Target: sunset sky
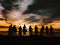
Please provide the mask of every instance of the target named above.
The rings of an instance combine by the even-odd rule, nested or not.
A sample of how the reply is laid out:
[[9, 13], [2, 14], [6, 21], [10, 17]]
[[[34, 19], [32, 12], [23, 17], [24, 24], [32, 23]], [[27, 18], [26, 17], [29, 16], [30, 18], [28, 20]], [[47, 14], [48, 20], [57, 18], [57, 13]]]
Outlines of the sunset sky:
[[18, 26], [21, 26], [19, 25], [23, 26], [25, 23], [28, 28], [29, 25], [33, 25], [31, 26], [34, 27], [34, 25], [39, 25], [37, 26], [46, 25], [49, 27], [51, 24], [54, 28], [59, 29], [60, 28], [59, 24], [60, 26], [60, 1], [58, 0], [0, 0], [0, 26], [7, 26], [7, 27], [11, 24]]

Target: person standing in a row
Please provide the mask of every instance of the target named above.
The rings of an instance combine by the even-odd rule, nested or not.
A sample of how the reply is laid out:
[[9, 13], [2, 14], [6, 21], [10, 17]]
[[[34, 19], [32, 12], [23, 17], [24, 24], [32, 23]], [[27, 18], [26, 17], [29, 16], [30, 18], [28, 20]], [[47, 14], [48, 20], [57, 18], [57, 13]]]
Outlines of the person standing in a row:
[[13, 32], [12, 31], [12, 24], [9, 26], [8, 35], [11, 36]]
[[38, 28], [36, 24], [35, 27], [35, 35], [38, 35]]
[[55, 36], [53, 29], [52, 25], [51, 27], [50, 25], [50, 36], [51, 38], [54, 34]]
[[33, 32], [32, 30], [33, 30], [31, 26], [29, 26], [29, 32], [31, 37]]
[[23, 27], [23, 33], [25, 37], [27, 30], [25, 24]]
[[19, 35], [22, 36], [22, 27], [20, 25], [19, 30]]
[[49, 29], [47, 25], [45, 31], [46, 29], [46, 37], [48, 35], [49, 31]]
[[40, 36], [44, 36], [44, 25], [42, 25], [40, 33]]
[[16, 25], [15, 25], [12, 27], [13, 35], [16, 35], [17, 29], [16, 30]]

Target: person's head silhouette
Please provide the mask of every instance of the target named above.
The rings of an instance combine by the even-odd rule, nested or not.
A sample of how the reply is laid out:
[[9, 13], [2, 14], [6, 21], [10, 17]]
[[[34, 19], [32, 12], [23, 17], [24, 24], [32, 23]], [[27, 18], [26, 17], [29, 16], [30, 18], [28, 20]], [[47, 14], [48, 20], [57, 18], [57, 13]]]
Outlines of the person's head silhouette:
[[16, 25], [13, 26], [16, 27]]
[[12, 23], [10, 26], [12, 27]]
[[24, 24], [23, 28], [26, 28], [26, 25]]
[[34, 26], [37, 27], [37, 25]]
[[32, 25], [28, 26], [31, 27], [31, 26]]
[[21, 29], [21, 26], [20, 27]]

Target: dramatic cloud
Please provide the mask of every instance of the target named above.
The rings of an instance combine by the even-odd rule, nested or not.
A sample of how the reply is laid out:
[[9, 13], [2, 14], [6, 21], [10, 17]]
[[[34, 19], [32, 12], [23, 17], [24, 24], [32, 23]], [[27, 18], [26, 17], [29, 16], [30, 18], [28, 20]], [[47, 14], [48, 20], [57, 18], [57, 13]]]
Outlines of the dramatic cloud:
[[1, 5], [0, 3], [0, 18], [4, 18], [3, 13], [2, 15], [2, 10], [4, 10], [4, 9]]
[[36, 2], [28, 7], [28, 11], [27, 9], [25, 13], [24, 11], [25, 15], [26, 13], [30, 13], [39, 14], [45, 16], [49, 16], [49, 19], [47, 19], [48, 21], [46, 22], [51, 22], [49, 20], [53, 21], [51, 20], [54, 19], [60, 16], [60, 2], [59, 4], [60, 1], [59, 0], [55, 1], [57, 0], [36, 0]]
[[[0, 1], [3, 8], [4, 7], [3, 11], [2, 9], [0, 13], [1, 14], [4, 16], [0, 16], [6, 18], [8, 20], [13, 20], [15, 24], [15, 22], [16, 22], [23, 23], [21, 22], [28, 23], [36, 23], [34, 24], [39, 23], [39, 24], [44, 23], [48, 23], [53, 22], [51, 21], [59, 17], [60, 17], [60, 1], [56, 0], [58, 1], [54, 0], [2, 0]], [[11, 22], [12, 24], [12, 21], [8, 21]]]

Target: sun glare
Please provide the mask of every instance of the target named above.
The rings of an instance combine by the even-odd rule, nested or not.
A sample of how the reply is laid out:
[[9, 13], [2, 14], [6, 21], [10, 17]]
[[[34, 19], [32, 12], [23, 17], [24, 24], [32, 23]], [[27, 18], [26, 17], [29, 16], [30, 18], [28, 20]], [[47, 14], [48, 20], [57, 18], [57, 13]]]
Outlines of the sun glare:
[[[29, 25], [27, 23], [26, 26], [27, 30], [29, 27]], [[23, 28], [24, 24], [19, 25]]]

